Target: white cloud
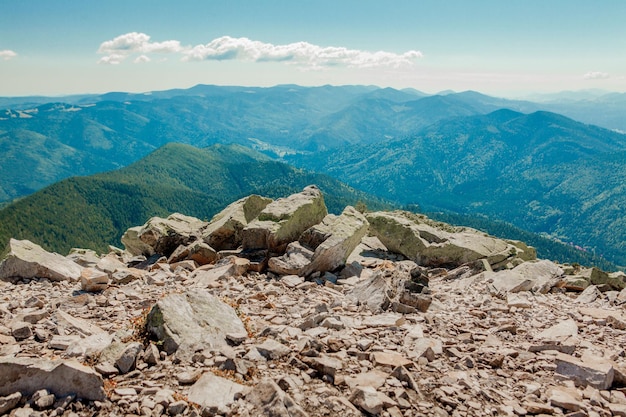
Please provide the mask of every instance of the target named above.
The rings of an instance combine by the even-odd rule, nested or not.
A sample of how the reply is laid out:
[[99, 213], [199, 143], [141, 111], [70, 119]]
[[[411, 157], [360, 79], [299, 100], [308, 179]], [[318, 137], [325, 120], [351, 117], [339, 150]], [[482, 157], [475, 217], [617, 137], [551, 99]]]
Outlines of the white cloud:
[[608, 73], [597, 71], [587, 72], [583, 77], [585, 79], [591, 80], [602, 79], [607, 79], [611, 77]]
[[98, 49], [98, 53], [105, 55], [97, 62], [107, 64], [119, 64], [131, 55], [140, 54], [140, 56], [134, 61], [135, 63], [146, 62], [150, 60], [146, 54], [153, 53], [174, 53], [181, 52], [184, 48], [181, 46], [179, 41], [174, 40], [170, 40], [162, 42], [150, 42], [150, 36], [144, 33], [132, 32], [117, 37], [112, 40], [103, 42]]
[[364, 68], [379, 67], [399, 67], [413, 64], [415, 60], [422, 57], [422, 52], [411, 50], [401, 54], [383, 51], [372, 52], [333, 46], [324, 47], [305, 42], [299, 42], [282, 45], [277, 45], [251, 40], [247, 38], [236, 38], [225, 36], [213, 40], [206, 44], [202, 44], [191, 47], [183, 47], [178, 40], [170, 40], [162, 42], [151, 42], [149, 35], [143, 33], [131, 32], [102, 43], [97, 51], [104, 56], [97, 62], [105, 64], [119, 64], [127, 58], [131, 56], [137, 55], [133, 62], [138, 63], [151, 61], [149, 54], [157, 53], [162, 54], [176, 53], [182, 55], [182, 61], [225, 60], [237, 60], [257, 62], [285, 62], [305, 68], [312, 69], [335, 66]]
[[0, 58], [4, 60], [9, 60], [16, 57], [17, 55], [17, 53], [11, 50], [0, 50]]
[[383, 51], [373, 52], [351, 49], [343, 47], [324, 47], [304, 42], [300, 42], [283, 45], [277, 45], [251, 40], [247, 38], [235, 38], [224, 36], [213, 40], [205, 45], [198, 45], [183, 52], [185, 61], [213, 60], [229, 60], [234, 59], [258, 62], [268, 61], [287, 62], [308, 67], [342, 66], [366, 68], [370, 67], [387, 66], [396, 67], [412, 64], [415, 59], [422, 57], [422, 52], [412, 50], [401, 54]]
[[137, 63], [143, 63], [150, 62], [151, 60], [151, 58], [146, 55], [140, 55], [132, 62]]

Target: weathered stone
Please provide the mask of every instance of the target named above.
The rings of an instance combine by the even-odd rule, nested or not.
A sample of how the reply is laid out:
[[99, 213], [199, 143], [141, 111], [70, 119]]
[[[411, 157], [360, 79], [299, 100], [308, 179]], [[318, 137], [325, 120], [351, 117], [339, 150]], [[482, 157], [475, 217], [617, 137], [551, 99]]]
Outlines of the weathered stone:
[[113, 341], [113, 336], [105, 332], [100, 332], [76, 341], [70, 344], [66, 350], [66, 354], [71, 357], [79, 357], [87, 359], [92, 359], [100, 356], [100, 355]]
[[10, 239], [8, 246], [8, 253], [4, 259], [0, 264], [0, 279], [13, 278], [47, 278], [53, 281], [76, 281], [80, 278], [82, 267], [73, 261], [55, 253], [51, 253], [46, 251], [41, 247], [27, 240], [20, 240]]
[[314, 253], [310, 250], [304, 247], [298, 242], [292, 242], [287, 245], [285, 254], [279, 257], [273, 257], [268, 260], [268, 270], [279, 275], [305, 275], [305, 271], [310, 264]]
[[510, 270], [504, 270], [496, 272], [484, 272], [486, 278], [491, 281], [491, 285], [495, 293], [502, 294], [529, 291], [536, 293], [547, 293], [550, 289], [558, 284], [563, 273], [562, 268], [550, 261], [542, 260], [531, 262], [525, 262]]
[[144, 242], [140, 239], [139, 235], [143, 228], [143, 226], [136, 226], [128, 229], [126, 231], [121, 238], [121, 242], [123, 243], [126, 250], [133, 255], [143, 255], [147, 257], [153, 256], [155, 252], [152, 246]]
[[373, 352], [370, 356], [370, 360], [374, 365], [379, 366], [389, 366], [395, 368], [399, 366], [410, 367], [413, 365], [413, 362], [402, 355], [397, 353], [389, 352]]
[[336, 358], [326, 355], [322, 355], [320, 356], [311, 358], [309, 365], [316, 370], [322, 375], [327, 375], [332, 378], [334, 378], [338, 370], [342, 369], [342, 364], [340, 360]]
[[106, 332], [103, 329], [87, 320], [75, 317], [69, 314], [64, 311], [59, 309], [55, 313], [54, 315], [57, 321], [58, 325], [64, 327], [68, 329], [76, 332], [84, 336], [90, 336], [98, 333], [102, 333]]
[[517, 248], [503, 240], [491, 237], [474, 229], [454, 227], [443, 223], [434, 222], [425, 216], [395, 211], [397, 212], [381, 212], [367, 213], [366, 217], [370, 224], [370, 231], [390, 250], [401, 254], [421, 265], [434, 266], [457, 266], [483, 258], [487, 259], [490, 264], [495, 264], [517, 254]]
[[95, 267], [100, 260], [100, 259], [96, 252], [90, 249], [72, 248], [66, 258], [73, 261], [83, 267]]
[[192, 276], [191, 280], [194, 286], [206, 288], [218, 280], [223, 279], [240, 276], [246, 273], [250, 265], [250, 261], [244, 258], [232, 257], [233, 258], [221, 260], [214, 268], [206, 270], [198, 269]]
[[296, 241], [303, 232], [310, 227], [322, 221], [327, 214], [327, 210], [320, 190], [314, 186], [308, 186], [302, 192], [273, 201], [262, 210], [257, 219], [249, 223], [243, 230], [243, 239], [242, 243], [244, 250], [267, 249], [274, 253], [283, 253], [288, 243]]
[[590, 285], [576, 298], [576, 302], [584, 304], [589, 304], [596, 300], [597, 298], [603, 296], [596, 285]]
[[354, 377], [350, 376], [346, 377], [345, 380], [346, 384], [352, 389], [358, 386], [368, 386], [377, 389], [384, 385], [386, 380], [389, 375], [387, 372], [382, 371], [378, 369], [373, 370], [368, 372], [363, 372], [356, 375]]
[[187, 410], [189, 406], [188, 405], [184, 400], [180, 400], [172, 403], [168, 405], [167, 409], [167, 413], [171, 416], [174, 416], [184, 414]]
[[611, 279], [608, 273], [601, 270], [595, 267], [590, 268], [585, 268], [578, 272], [577, 276], [585, 278], [590, 284], [598, 286], [603, 285], [609, 285], [617, 290], [622, 290], [625, 286], [624, 282], [620, 279]]
[[244, 391], [244, 386], [236, 383], [224, 378], [215, 375], [211, 372], [205, 372], [195, 384], [189, 389], [188, 400], [210, 410], [215, 413], [219, 412], [223, 413], [228, 405], [234, 401], [236, 395]]
[[0, 395], [8, 395], [19, 391], [24, 395], [29, 396], [42, 387], [46, 387], [48, 391], [58, 397], [74, 394], [83, 399], [103, 401], [106, 397], [101, 376], [93, 370], [73, 360], [54, 360], [4, 357], [0, 359]]
[[170, 214], [166, 219], [158, 217], [151, 218], [141, 229], [138, 234], [140, 240], [153, 248], [155, 252], [163, 255], [168, 256], [180, 245], [187, 245], [198, 238], [203, 228], [206, 227], [207, 223], [196, 218], [178, 213]]
[[380, 415], [385, 408], [391, 407], [396, 405], [396, 403], [384, 394], [369, 386], [357, 386], [350, 397], [350, 401], [356, 406], [366, 412], [372, 415]]
[[97, 269], [106, 273], [111, 277], [115, 272], [123, 270], [127, 268], [125, 263], [122, 262], [115, 253], [109, 253], [101, 259], [99, 261], [95, 266]]
[[290, 348], [272, 339], [267, 339], [260, 345], [256, 346], [256, 347], [260, 354], [266, 358], [271, 360], [278, 359], [289, 354], [292, 350]]
[[574, 390], [568, 389], [564, 387], [555, 387], [551, 389], [549, 397], [550, 404], [568, 411], [577, 411], [584, 408], [584, 406], [579, 395]]
[[578, 334], [578, 327], [577, 322], [571, 319], [568, 319], [554, 325], [547, 329], [546, 329], [535, 336], [535, 339], [539, 340], [548, 341], [554, 341], [561, 342], [565, 340]]
[[269, 380], [264, 380], [256, 385], [245, 397], [248, 402], [252, 405], [251, 415], [261, 415], [279, 417], [307, 417], [308, 415], [302, 408], [273, 381]]
[[612, 363], [601, 358], [594, 357], [590, 355], [584, 355], [580, 360], [574, 357], [560, 353], [555, 359], [557, 367], [555, 372], [572, 380], [578, 385], [589, 385], [601, 390], [609, 389], [613, 383], [614, 375], [614, 371]]
[[242, 243], [242, 239], [243, 229], [260, 214], [260, 212], [273, 200], [256, 195], [251, 195], [232, 203], [219, 213], [214, 216], [206, 227], [202, 230], [202, 238], [208, 245], [218, 251], [238, 248]]
[[92, 292], [97, 292], [105, 290], [108, 286], [109, 280], [109, 276], [107, 273], [95, 268], [84, 268], [81, 273], [81, 287], [83, 291]]
[[[369, 225], [367, 221], [363, 215], [351, 206], [347, 206], [340, 216], [330, 218], [326, 221], [312, 227], [303, 233], [300, 242], [305, 245], [307, 241], [314, 253], [311, 262], [304, 270], [304, 275], [308, 275], [317, 271], [321, 272], [332, 271], [344, 265], [348, 257], [360, 242], [367, 232]], [[318, 244], [316, 240], [312, 239], [307, 239], [307, 234], [318, 236], [324, 235], [326, 238]]]
[[0, 415], [4, 415], [10, 413], [8, 412], [16, 407], [22, 398], [22, 395], [19, 391], [4, 397], [0, 397]]
[[393, 290], [382, 271], [378, 271], [371, 276], [357, 283], [352, 290], [348, 292], [347, 297], [348, 299], [365, 306], [374, 313], [386, 310], [391, 303], [391, 298], [393, 294]]
[[559, 287], [563, 288], [568, 291], [576, 291], [581, 292], [585, 289], [591, 285], [588, 279], [584, 277], [578, 276], [563, 276], [558, 285]]
[[196, 241], [187, 246], [189, 252], [187, 256], [189, 260], [190, 259], [194, 261], [199, 265], [203, 265], [215, 263], [218, 257], [216, 250], [207, 244], [202, 241]]
[[49, 393], [47, 389], [43, 389], [35, 392], [32, 397], [31, 400], [34, 404], [37, 409], [41, 410], [49, 408], [54, 404], [55, 400], [55, 396]]
[[163, 343], [163, 349], [169, 354], [176, 352], [178, 357], [185, 358], [190, 358], [197, 346], [205, 346], [218, 347], [227, 345], [226, 335], [230, 333], [246, 333], [245, 328], [234, 309], [204, 290], [196, 289], [182, 294], [172, 294], [158, 301], [151, 310], [147, 318], [147, 331]]
[[32, 336], [32, 330], [30, 324], [26, 322], [22, 321], [15, 321], [11, 326], [11, 335], [18, 341], [26, 339]]

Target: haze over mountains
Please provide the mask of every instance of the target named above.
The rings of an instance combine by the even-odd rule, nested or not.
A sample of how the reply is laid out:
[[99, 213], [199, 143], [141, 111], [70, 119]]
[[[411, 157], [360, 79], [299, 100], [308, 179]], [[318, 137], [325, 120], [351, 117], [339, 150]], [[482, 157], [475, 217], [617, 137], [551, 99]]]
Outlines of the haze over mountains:
[[41, 97], [0, 99], [0, 137], [0, 201], [6, 202], [32, 193], [49, 184], [74, 175], [86, 175], [127, 166], [167, 143], [178, 142], [203, 147], [219, 144], [241, 144], [309, 170], [324, 172], [361, 190], [400, 204], [416, 204], [431, 211], [444, 210], [507, 221], [525, 230], [545, 234], [601, 254], [618, 264], [626, 265], [626, 222], [623, 210], [626, 205], [626, 165], [626, 137], [617, 131], [626, 131], [626, 95], [612, 93], [575, 100], [569, 97], [539, 103], [501, 99], [472, 92], [427, 95], [414, 90], [383, 89], [370, 86], [318, 87], [314, 88], [286, 85], [268, 88], [200, 86], [185, 90], [172, 90], [142, 94], [115, 93], [66, 97], [61, 102]]

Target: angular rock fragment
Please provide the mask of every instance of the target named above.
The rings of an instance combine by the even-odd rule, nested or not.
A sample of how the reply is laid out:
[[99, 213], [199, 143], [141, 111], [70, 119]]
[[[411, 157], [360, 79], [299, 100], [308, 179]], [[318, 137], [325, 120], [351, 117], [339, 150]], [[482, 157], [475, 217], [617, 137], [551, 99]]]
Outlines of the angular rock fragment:
[[585, 355], [580, 360], [574, 357], [560, 353], [555, 359], [557, 367], [555, 372], [572, 380], [578, 385], [584, 386], [588, 385], [601, 390], [609, 389], [613, 383], [615, 372], [612, 363], [603, 359], [589, 355]]
[[230, 333], [247, 333], [244, 326], [233, 308], [204, 290], [196, 289], [180, 294], [172, 294], [158, 301], [152, 308], [147, 318], [147, 331], [163, 344], [163, 349], [169, 354], [176, 352], [178, 357], [185, 358], [190, 358], [198, 347], [216, 347], [227, 346], [226, 335]]
[[104, 291], [108, 287], [109, 281], [109, 275], [105, 272], [102, 271], [95, 268], [85, 268], [81, 273], [81, 287], [83, 291], [92, 292], [97, 292]]
[[42, 247], [27, 240], [20, 240], [10, 239], [8, 246], [8, 253], [4, 259], [0, 264], [0, 279], [15, 278], [47, 278], [53, 281], [76, 281], [80, 278], [82, 267], [73, 261], [58, 254], [45, 251]]
[[310, 227], [322, 221], [327, 214], [327, 210], [320, 190], [314, 186], [308, 186], [302, 192], [273, 201], [264, 208], [256, 219], [248, 224], [243, 231], [243, 239], [242, 243], [244, 250], [268, 249], [273, 253], [283, 253], [288, 243], [296, 241], [303, 232]]
[[[347, 206], [339, 217], [334, 216], [311, 228], [304, 232], [300, 239], [300, 243], [307, 245], [314, 251], [310, 265], [306, 266], [304, 271], [304, 275], [309, 275], [316, 271], [323, 272], [332, 271], [344, 265], [348, 257], [355, 249], [367, 232], [369, 225], [367, 221], [363, 215], [351, 206]], [[316, 236], [318, 239], [306, 238], [309, 236]], [[325, 237], [322, 241], [322, 236]]]
[[504, 270], [496, 272], [484, 272], [487, 279], [491, 281], [491, 286], [496, 294], [503, 294], [527, 291], [531, 291], [535, 293], [546, 293], [560, 282], [563, 271], [559, 266], [550, 261], [544, 260], [530, 262], [525, 262], [510, 270]]
[[292, 242], [287, 245], [285, 254], [279, 257], [273, 257], [268, 260], [268, 270], [279, 275], [305, 275], [305, 271], [310, 264], [314, 253], [297, 242]]
[[189, 401], [197, 404], [208, 409], [214, 413], [224, 414], [227, 406], [234, 401], [236, 395], [244, 391], [245, 386], [233, 382], [228, 379], [217, 376], [211, 372], [205, 372], [200, 378], [189, 390], [188, 397]]
[[0, 395], [8, 395], [18, 392], [29, 396], [42, 387], [46, 387], [48, 391], [58, 397], [75, 394], [80, 398], [101, 401], [106, 398], [103, 381], [100, 375], [93, 370], [73, 360], [54, 360], [23, 358], [13, 358], [5, 357], [0, 359]]
[[308, 415], [302, 408], [273, 381], [269, 380], [264, 380], [256, 385], [245, 397], [252, 407], [250, 411], [251, 415], [256, 415], [294, 417], [307, 417]]
[[208, 224], [202, 231], [202, 239], [211, 247], [218, 251], [237, 248], [241, 245], [243, 229], [260, 214], [260, 212], [273, 200], [256, 195], [251, 195], [232, 203], [219, 213], [214, 216]]

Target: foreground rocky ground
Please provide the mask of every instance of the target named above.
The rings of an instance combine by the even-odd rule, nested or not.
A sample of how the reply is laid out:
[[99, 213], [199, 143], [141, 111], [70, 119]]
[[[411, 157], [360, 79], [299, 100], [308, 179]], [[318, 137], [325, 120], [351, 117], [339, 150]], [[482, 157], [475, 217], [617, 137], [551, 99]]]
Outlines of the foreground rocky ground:
[[127, 250], [113, 249], [103, 257], [80, 249], [65, 257], [49, 253], [28, 241], [11, 241], [9, 254], [0, 269], [0, 414], [15, 416], [133, 415], [314, 416], [449, 416], [525, 415], [626, 416], [626, 315], [624, 311], [626, 275], [535, 259], [534, 250], [518, 242], [499, 240], [469, 229], [457, 228], [407, 213], [360, 213], [348, 206], [341, 216], [327, 216], [321, 192], [310, 186], [301, 193], [273, 202], [255, 195], [234, 203], [208, 223], [181, 215], [152, 219], [143, 226], [129, 229], [123, 240]]

